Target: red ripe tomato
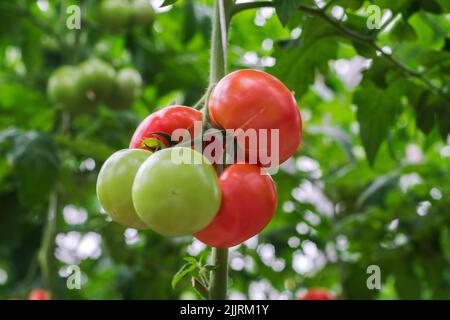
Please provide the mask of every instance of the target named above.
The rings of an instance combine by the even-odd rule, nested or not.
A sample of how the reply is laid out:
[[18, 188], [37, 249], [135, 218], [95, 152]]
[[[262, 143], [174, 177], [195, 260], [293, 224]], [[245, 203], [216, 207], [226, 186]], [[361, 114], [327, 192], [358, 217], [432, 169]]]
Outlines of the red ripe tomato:
[[158, 132], [170, 135], [177, 129], [188, 129], [192, 137], [194, 137], [194, 121], [202, 121], [202, 113], [195, 109], [185, 106], [175, 105], [166, 107], [150, 115], [140, 123], [133, 135], [130, 144], [129, 148], [135, 148], [150, 149], [143, 145], [143, 141], [148, 138], [155, 138], [163, 142], [167, 146], [169, 145], [169, 141], [162, 137], [157, 135], [151, 134], [153, 132]]
[[[286, 160], [295, 153], [300, 144], [302, 135], [302, 123], [300, 113], [293, 95], [281, 81], [269, 74], [258, 70], [246, 69], [233, 72], [221, 79], [212, 92], [209, 102], [209, 111], [212, 122], [219, 127], [227, 129], [257, 129], [259, 134], [259, 129], [267, 129], [267, 148], [249, 148], [248, 142], [246, 146], [246, 153], [254, 154], [260, 165], [269, 166], [280, 164]], [[260, 156], [256, 157], [260, 149], [263, 154], [273, 157], [270, 151], [272, 142], [271, 133], [273, 129], [279, 129], [279, 163], [265, 163]], [[258, 146], [260, 141], [258, 138]]]
[[33, 289], [29, 294], [28, 300], [48, 300], [48, 294], [46, 290], [42, 289]]
[[277, 203], [277, 198], [275, 186], [271, 177], [265, 173], [261, 173], [261, 169], [258, 166], [249, 164], [233, 164], [224, 171], [220, 177], [219, 181], [222, 192], [222, 201], [219, 211], [211, 223], [205, 228], [195, 234], [195, 237], [209, 246], [221, 248], [228, 248], [239, 244], [257, 234], [269, 223], [275, 211]]
[[299, 300], [336, 300], [336, 298], [332, 293], [325, 289], [322, 289], [317, 288], [313, 289], [309, 289], [304, 295], [299, 298]]

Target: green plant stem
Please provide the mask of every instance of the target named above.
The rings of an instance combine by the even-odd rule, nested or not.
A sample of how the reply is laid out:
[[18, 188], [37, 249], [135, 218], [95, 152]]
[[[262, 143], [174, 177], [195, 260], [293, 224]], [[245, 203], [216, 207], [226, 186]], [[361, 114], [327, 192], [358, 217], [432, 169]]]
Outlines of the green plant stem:
[[216, 84], [226, 73], [226, 59], [227, 51], [228, 29], [230, 21], [232, 9], [234, 4], [232, 0], [215, 0], [212, 27], [211, 49], [210, 56], [210, 84]]
[[49, 205], [47, 214], [47, 218], [42, 239], [41, 247], [38, 254], [38, 258], [44, 283], [47, 290], [49, 294], [49, 299], [54, 299], [56, 295], [55, 292], [55, 285], [54, 278], [55, 272], [53, 264], [54, 256], [54, 239], [56, 232], [57, 225], [57, 221], [58, 196], [56, 191], [54, 191], [50, 194]]
[[226, 248], [222, 249], [218, 248], [212, 248], [213, 257], [213, 261], [215, 268], [211, 273], [210, 288], [210, 299], [215, 300], [226, 300], [227, 296], [228, 276], [228, 249]]
[[191, 280], [192, 282], [192, 286], [204, 299], [208, 299], [209, 297], [209, 292], [207, 288], [197, 279], [194, 277], [193, 276]]
[[[54, 280], [57, 273], [54, 262], [55, 238], [57, 232], [58, 220], [58, 215], [59, 195], [56, 187], [54, 187], [50, 195], [46, 221], [43, 232], [41, 246], [38, 253], [38, 260], [44, 283], [49, 295], [49, 299], [54, 299], [57, 297], [56, 292], [56, 285]], [[54, 127], [57, 133], [62, 134], [66, 134], [70, 128], [70, 115], [64, 111], [55, 123]]]
[[[214, 4], [214, 10], [212, 24], [212, 31], [210, 59], [210, 87], [215, 84], [226, 75], [227, 63], [227, 52], [228, 30], [234, 4], [234, 0], [216, 0]], [[227, 296], [228, 274], [228, 249], [222, 249], [212, 248], [212, 253], [213, 263], [215, 267], [211, 272], [209, 293], [210, 299], [224, 300]], [[206, 102], [205, 113], [205, 119], [209, 119], [207, 104]]]

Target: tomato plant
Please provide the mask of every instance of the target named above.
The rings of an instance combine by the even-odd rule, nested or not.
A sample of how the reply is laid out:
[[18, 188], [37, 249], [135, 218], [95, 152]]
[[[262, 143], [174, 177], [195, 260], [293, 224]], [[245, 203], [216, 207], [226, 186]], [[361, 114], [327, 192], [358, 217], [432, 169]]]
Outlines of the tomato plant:
[[243, 164], [234, 164], [227, 168], [220, 177], [220, 185], [222, 192], [222, 203], [218, 214], [208, 226], [195, 234], [196, 238], [208, 245], [213, 247], [226, 248], [232, 247], [245, 241], [262, 231], [271, 220], [276, 208], [277, 202], [277, 196], [275, 187], [271, 177], [265, 173], [261, 173], [261, 169], [257, 165]]
[[171, 236], [182, 236], [191, 235], [208, 225], [216, 214], [220, 204], [220, 189], [216, 173], [205, 157], [196, 151], [188, 148], [176, 147], [169, 149], [165, 149], [157, 152], [145, 161], [139, 169], [136, 175], [132, 190], [133, 203], [139, 216], [148, 227], [161, 234]]
[[129, 227], [140, 229], [146, 228], [146, 226], [139, 217], [136, 212], [132, 200], [132, 187], [136, 173], [141, 165], [152, 153], [146, 150], [137, 149], [127, 150], [121, 150], [113, 154], [103, 165], [99, 173], [97, 181], [97, 195], [100, 203], [104, 209], [110, 216], [112, 220]]
[[250, 144], [245, 146], [245, 150], [250, 157], [254, 155], [256, 160], [261, 163], [260, 152], [271, 156], [271, 145], [278, 142], [271, 139], [271, 131], [275, 129], [279, 130], [279, 163], [283, 163], [296, 152], [300, 144], [302, 135], [302, 125], [300, 113], [293, 95], [283, 83], [274, 77], [264, 72], [250, 69], [232, 72], [219, 81], [213, 90], [208, 105], [211, 119], [215, 125], [227, 129], [255, 129], [258, 136], [262, 129], [266, 129], [268, 133], [266, 147], [259, 147], [263, 140], [258, 138], [258, 144], [256, 148]]
[[[343, 1], [132, 0], [42, 1], [17, 0], [0, 3], [0, 299], [25, 298], [35, 286], [45, 288], [50, 299], [155, 299], [298, 298], [308, 288], [327, 288], [340, 299], [447, 299], [450, 295], [448, 267], [450, 260], [450, 152], [449, 41], [448, 0], [392, 1], [359, 0]], [[135, 210], [132, 187], [143, 161], [130, 155], [112, 166], [108, 157], [128, 146], [138, 124], [148, 116], [153, 121], [125, 154], [144, 154], [145, 149], [172, 149], [176, 144], [167, 137], [177, 129], [190, 128], [194, 120], [203, 120], [200, 127], [217, 130], [229, 139], [226, 129], [269, 130], [268, 134], [281, 130], [281, 161], [294, 153], [271, 177], [276, 187], [276, 211], [270, 220], [267, 205], [259, 216], [251, 210], [271, 198], [247, 200], [251, 178], [224, 175], [235, 169], [234, 164], [215, 161], [218, 188], [231, 194], [230, 182], [236, 180], [235, 196], [226, 201], [222, 191], [217, 212], [203, 229], [182, 238], [163, 237], [146, 226]], [[186, 184], [182, 170], [172, 169], [170, 176], [162, 164], [156, 172], [167, 173], [163, 181], [154, 179], [149, 189], [142, 193], [142, 206], [186, 206], [187, 228], [182, 233], [193, 232], [196, 211], [189, 207], [212, 206], [215, 198], [203, 191], [201, 201], [171, 201], [170, 193], [152, 195], [162, 186], [171, 191], [170, 185], [189, 185], [189, 191], [200, 193], [193, 178]], [[78, 265], [82, 273], [81, 291], [66, 288], [69, 265]], [[126, 221], [112, 220], [100, 210], [105, 201]], [[220, 231], [208, 235], [212, 249], [194, 236], [213, 227]], [[244, 150], [247, 166], [255, 152], [265, 154], [265, 148], [248, 146]], [[231, 151], [221, 148], [215, 154], [232, 161]], [[242, 241], [259, 230], [259, 234], [229, 250], [225, 247]], [[173, 114], [169, 105], [181, 106], [179, 119]], [[95, 193], [98, 174], [103, 192]], [[218, 222], [232, 226], [223, 234]], [[234, 132], [234, 145], [245, 134]], [[260, 157], [254, 167], [267, 166]], [[301, 109], [301, 118], [295, 117], [294, 107]], [[203, 152], [214, 144], [203, 141]], [[240, 204], [248, 202], [253, 204], [247, 211]], [[105, 160], [110, 183], [102, 169]], [[271, 221], [264, 227], [254, 227], [265, 221]], [[228, 266], [233, 277], [227, 283]], [[131, 215], [139, 225], [128, 222]], [[224, 209], [234, 206], [236, 212]]]

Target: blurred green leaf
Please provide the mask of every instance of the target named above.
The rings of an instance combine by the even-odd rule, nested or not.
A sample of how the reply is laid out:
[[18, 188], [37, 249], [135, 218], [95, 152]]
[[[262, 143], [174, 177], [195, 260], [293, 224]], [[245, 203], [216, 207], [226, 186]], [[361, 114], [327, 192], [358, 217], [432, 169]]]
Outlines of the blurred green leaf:
[[195, 270], [198, 267], [194, 264], [190, 263], [187, 263], [183, 265], [177, 273], [173, 276], [171, 284], [172, 288], [175, 288], [178, 282], [186, 276]]
[[[55, 142], [50, 135], [35, 131], [30, 131], [17, 135], [14, 140], [12, 148], [8, 154], [18, 180], [18, 188], [21, 201], [28, 206], [34, 206], [46, 201], [49, 193], [58, 175], [59, 161]], [[39, 182], [39, 187], [35, 184]]]
[[380, 146], [385, 139], [389, 130], [395, 122], [396, 118], [401, 110], [401, 103], [400, 99], [404, 91], [404, 80], [400, 79], [390, 85], [387, 89], [383, 90], [378, 88], [372, 83], [367, 84], [355, 93], [354, 101], [358, 108], [357, 112], [357, 116], [360, 127], [360, 135], [369, 163], [373, 166], [376, 155]]
[[284, 48], [279, 48], [276, 53], [277, 63], [273, 69], [273, 73], [287, 84], [289, 88], [295, 90], [297, 98], [301, 97], [308, 89], [310, 85], [315, 81], [316, 70], [324, 74], [328, 71], [328, 61], [336, 56], [337, 44], [336, 40], [337, 34], [335, 30], [327, 24], [323, 23], [319, 18], [311, 18], [306, 22], [299, 40], [292, 41]]
[[179, 0], [164, 0], [162, 4], [161, 3], [160, 7], [164, 7], [170, 5], [171, 5], [177, 2]]
[[390, 36], [394, 39], [392, 40], [400, 42], [403, 41], [413, 41], [417, 39], [417, 35], [414, 29], [410, 26], [408, 22], [404, 21], [403, 19], [399, 19], [397, 23], [395, 25], [390, 33]]

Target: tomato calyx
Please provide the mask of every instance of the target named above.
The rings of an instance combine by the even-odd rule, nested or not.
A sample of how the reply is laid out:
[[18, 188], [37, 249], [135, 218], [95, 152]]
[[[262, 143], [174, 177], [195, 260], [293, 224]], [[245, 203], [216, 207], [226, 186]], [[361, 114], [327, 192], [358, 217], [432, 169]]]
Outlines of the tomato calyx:
[[141, 146], [144, 147], [148, 148], [150, 150], [155, 152], [156, 151], [163, 149], [167, 147], [165, 143], [160, 140], [156, 138], [150, 137], [152, 138], [148, 138], [142, 141]]
[[[169, 134], [162, 132], [150, 132], [151, 137], [144, 139], [141, 143], [141, 147], [145, 147], [153, 151], [157, 151], [169, 147], [175, 146], [178, 142], [171, 140], [171, 136]], [[159, 139], [152, 136], [156, 136], [161, 138], [163, 139]], [[169, 143], [165, 143], [166, 140]]]

